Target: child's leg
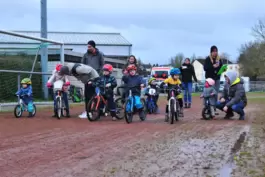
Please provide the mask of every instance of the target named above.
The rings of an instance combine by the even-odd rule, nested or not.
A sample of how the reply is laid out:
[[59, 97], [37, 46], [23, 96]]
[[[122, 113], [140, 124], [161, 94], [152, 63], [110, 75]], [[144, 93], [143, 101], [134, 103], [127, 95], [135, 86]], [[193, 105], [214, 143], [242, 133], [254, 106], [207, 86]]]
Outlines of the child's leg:
[[56, 115], [57, 110], [56, 109], [56, 95], [53, 91], [53, 95], [54, 105], [54, 113], [53, 117], [57, 116]]
[[140, 118], [144, 118], [145, 115], [144, 114], [143, 105], [142, 105], [140, 96], [134, 96], [135, 103], [135, 107], [139, 110], [139, 116]]
[[33, 115], [32, 114], [34, 110], [33, 103], [33, 101], [31, 100], [29, 101], [28, 102], [27, 107], [29, 114], [28, 118], [29, 117], [32, 117]]
[[69, 117], [70, 116], [69, 111], [69, 104], [67, 94], [66, 92], [62, 92], [64, 104], [65, 104], [65, 107], [67, 115], [65, 116]]
[[116, 103], [115, 105], [113, 94], [110, 94], [107, 99], [108, 103], [108, 108], [110, 111], [111, 116], [114, 118], [116, 117]]

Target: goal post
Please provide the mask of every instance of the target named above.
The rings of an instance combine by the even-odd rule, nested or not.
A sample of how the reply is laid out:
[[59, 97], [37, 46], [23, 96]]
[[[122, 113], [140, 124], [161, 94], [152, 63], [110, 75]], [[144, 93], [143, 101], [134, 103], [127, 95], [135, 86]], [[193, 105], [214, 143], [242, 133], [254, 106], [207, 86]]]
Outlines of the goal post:
[[[48, 62], [47, 58], [50, 53], [56, 53], [57, 59], [61, 61], [59, 62], [63, 65], [65, 61], [64, 56], [64, 44], [63, 42], [39, 37], [35, 34], [31, 34], [31, 32], [16, 32], [4, 30], [0, 30], [0, 43], [1, 61], [0, 62], [5, 65], [6, 62], [6, 69], [4, 66], [3, 69], [12, 70], [33, 72], [36, 64], [38, 65], [41, 72], [46, 74], [48, 71]], [[49, 98], [48, 97], [48, 90], [46, 87], [46, 83], [48, 79], [48, 75], [43, 73], [37, 81], [41, 81], [42, 86], [40, 89], [45, 99]], [[27, 67], [21, 65], [25, 64], [20, 60], [24, 60], [27, 64]], [[13, 79], [12, 75], [10, 74], [9, 78]], [[46, 55], [46, 60], [44, 59], [43, 55]], [[37, 57], [41, 55], [41, 58]], [[31, 73], [30, 75], [27, 77], [31, 77]], [[7, 73], [4, 74], [6, 77]], [[6, 85], [7, 89], [9, 87]], [[31, 67], [28, 66], [31, 65]]]

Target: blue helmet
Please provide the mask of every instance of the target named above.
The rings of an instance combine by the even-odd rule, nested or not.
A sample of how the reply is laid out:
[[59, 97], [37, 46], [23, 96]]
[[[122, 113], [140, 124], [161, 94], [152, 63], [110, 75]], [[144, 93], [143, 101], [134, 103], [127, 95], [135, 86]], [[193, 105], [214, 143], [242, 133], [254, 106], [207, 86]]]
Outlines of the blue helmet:
[[174, 68], [170, 70], [170, 75], [180, 75], [181, 73], [181, 72], [178, 68]]

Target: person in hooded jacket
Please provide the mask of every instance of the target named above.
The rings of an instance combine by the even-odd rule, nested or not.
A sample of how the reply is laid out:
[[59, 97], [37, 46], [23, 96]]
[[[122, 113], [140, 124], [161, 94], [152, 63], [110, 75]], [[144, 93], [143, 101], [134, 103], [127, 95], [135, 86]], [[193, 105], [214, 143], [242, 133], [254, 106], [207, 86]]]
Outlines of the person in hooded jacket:
[[191, 108], [192, 98], [192, 77], [196, 83], [197, 81], [197, 79], [193, 65], [190, 63], [190, 59], [188, 58], [186, 58], [184, 62], [180, 68], [181, 73], [182, 77], [182, 85], [184, 89], [184, 100], [185, 108]]
[[[67, 63], [66, 65], [61, 68], [61, 72], [67, 75], [73, 75], [76, 79], [81, 81], [84, 85], [85, 91], [84, 89], [85, 99], [85, 111], [86, 109], [86, 105], [87, 105], [89, 101], [95, 93], [95, 89], [90, 90], [92, 89], [90, 88], [94, 88], [90, 82], [91, 80], [96, 81], [99, 77], [99, 75], [97, 71], [92, 67], [88, 65], [76, 63]], [[87, 118], [87, 113], [86, 111], [80, 116], [78, 117], [82, 118]], [[83, 115], [84, 114], [86, 115]]]
[[244, 87], [244, 81], [243, 79], [238, 77], [236, 72], [234, 71], [229, 71], [225, 73], [225, 77], [226, 83], [224, 88], [223, 93], [216, 105], [216, 108], [226, 112], [225, 120], [226, 119], [228, 119], [234, 116], [234, 112], [238, 113], [240, 117], [239, 120], [244, 120], [245, 118], [245, 114], [244, 109], [247, 104], [247, 99]]

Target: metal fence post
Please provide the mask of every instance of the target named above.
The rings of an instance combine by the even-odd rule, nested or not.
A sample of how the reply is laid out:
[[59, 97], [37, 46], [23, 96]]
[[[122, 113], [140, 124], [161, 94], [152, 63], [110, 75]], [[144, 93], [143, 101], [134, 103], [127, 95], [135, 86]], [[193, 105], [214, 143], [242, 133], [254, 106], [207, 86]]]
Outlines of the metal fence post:
[[[20, 87], [21, 83], [20, 85], [21, 80], [21, 76], [20, 73], [18, 73], [17, 78], [17, 82], [18, 90], [20, 90]], [[18, 100], [19, 102], [19, 97]]]
[[64, 44], [60, 45], [60, 60], [61, 64], [64, 64], [65, 60], [64, 55], [64, 45], [62, 45]]

